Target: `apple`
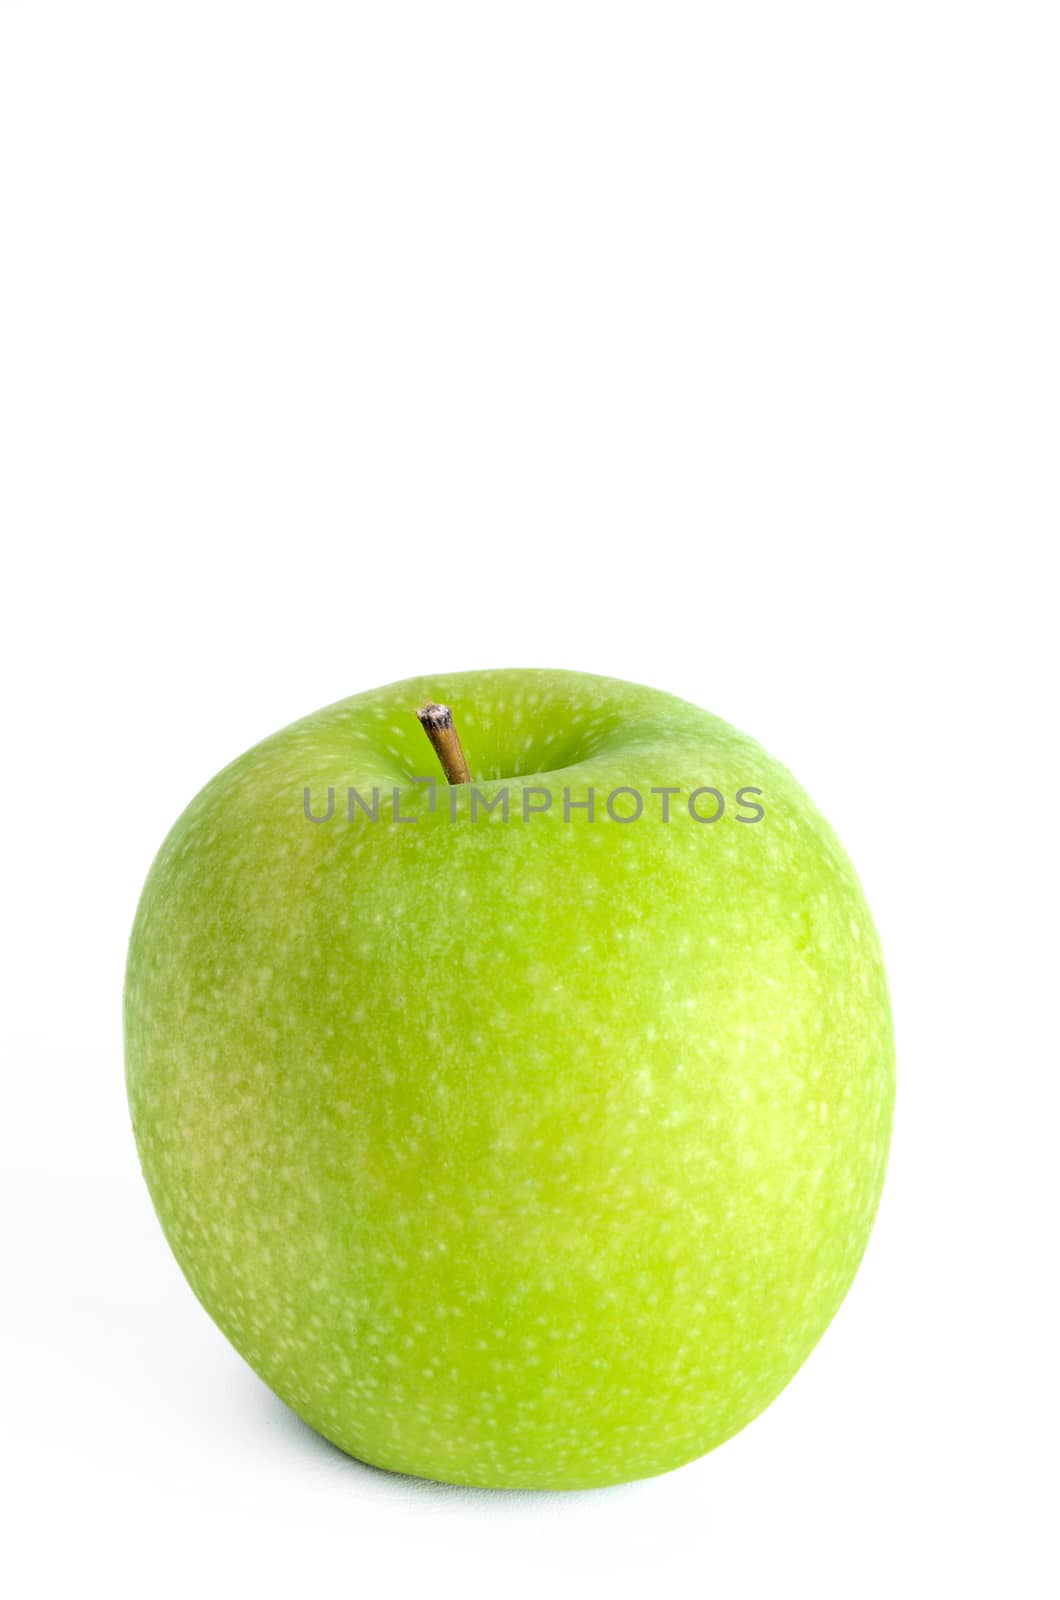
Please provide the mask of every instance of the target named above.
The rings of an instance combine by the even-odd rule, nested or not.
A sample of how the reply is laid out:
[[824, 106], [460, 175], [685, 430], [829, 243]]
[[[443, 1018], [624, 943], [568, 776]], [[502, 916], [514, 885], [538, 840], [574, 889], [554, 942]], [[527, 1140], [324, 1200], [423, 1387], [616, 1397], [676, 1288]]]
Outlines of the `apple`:
[[[574, 672], [511, 669], [411, 680], [343, 700], [277, 733], [222, 770], [178, 819], [150, 870], [131, 936], [125, 994], [127, 1086], [142, 1169], [166, 1237], [196, 1295], [244, 1359], [292, 1409], [346, 1452], [383, 1468], [458, 1484], [556, 1489], [611, 1484], [667, 1471], [713, 1448], [761, 1413], [807, 1358], [844, 1298], [867, 1243], [882, 1187], [893, 1110], [894, 1054], [887, 988], [877, 937], [855, 873], [834, 834], [788, 771], [718, 717], [657, 690]], [[447, 784], [464, 749], [472, 782]]]

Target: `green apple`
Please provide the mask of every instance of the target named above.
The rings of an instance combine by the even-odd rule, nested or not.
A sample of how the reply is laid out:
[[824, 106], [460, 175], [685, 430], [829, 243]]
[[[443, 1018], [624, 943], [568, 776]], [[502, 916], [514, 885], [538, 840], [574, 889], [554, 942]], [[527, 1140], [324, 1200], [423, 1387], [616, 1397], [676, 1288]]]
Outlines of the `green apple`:
[[[663, 1472], [712, 1449], [764, 1410], [808, 1356], [840, 1304], [864, 1252], [881, 1191], [892, 1119], [894, 1063], [889, 1001], [877, 938], [855, 873], [833, 833], [790, 774], [751, 740], [709, 713], [656, 690], [568, 671], [508, 670], [407, 681], [342, 701], [279, 732], [224, 769], [195, 799], [168, 835], [147, 879], [132, 934], [125, 993], [127, 1084], [142, 1168], [166, 1236], [196, 1295], [247, 1362], [298, 1414], [348, 1453], [385, 1468], [454, 1483], [555, 1489], [603, 1485]], [[416, 717], [425, 699], [451, 705], [475, 784], [449, 788]]]

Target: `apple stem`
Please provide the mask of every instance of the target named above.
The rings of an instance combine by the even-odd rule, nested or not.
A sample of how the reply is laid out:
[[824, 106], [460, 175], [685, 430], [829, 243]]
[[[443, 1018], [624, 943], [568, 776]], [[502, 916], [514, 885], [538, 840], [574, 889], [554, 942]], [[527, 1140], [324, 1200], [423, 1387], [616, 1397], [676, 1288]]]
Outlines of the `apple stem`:
[[472, 782], [471, 774], [459, 736], [454, 725], [452, 712], [449, 707], [434, 702], [430, 702], [417, 710], [417, 715], [440, 761], [448, 783], [453, 786]]

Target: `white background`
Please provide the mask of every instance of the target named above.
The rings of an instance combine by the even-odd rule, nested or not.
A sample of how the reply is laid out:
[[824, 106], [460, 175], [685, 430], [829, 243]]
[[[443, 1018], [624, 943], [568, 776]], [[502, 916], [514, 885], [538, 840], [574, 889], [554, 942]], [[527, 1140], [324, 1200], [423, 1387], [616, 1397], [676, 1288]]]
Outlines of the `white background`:
[[[2, 1335], [1, 1574], [11, 1595], [572, 1594], [838, 1597], [1056, 1595], [1057, 862], [1055, 668], [1060, 244], [1058, 210], [1060, 26], [1052, 4], [514, 4], [0, 3], [0, 524], [3, 536]], [[623, 1489], [556, 1496], [462, 1492], [381, 1475], [340, 1456], [285, 1411], [223, 1342], [171, 1262], [140, 1180], [122, 1090], [120, 994], [127, 929], [150, 857], [179, 810], [215, 769], [274, 728], [339, 696], [420, 671], [528, 664], [569, 666], [646, 681], [710, 706], [789, 762], [835, 824], [859, 867], [888, 953], [899, 1041], [899, 1102], [891, 1169], [877, 1228], [857, 1283], [825, 1340], [787, 1392], [742, 1436], [680, 1473]]]

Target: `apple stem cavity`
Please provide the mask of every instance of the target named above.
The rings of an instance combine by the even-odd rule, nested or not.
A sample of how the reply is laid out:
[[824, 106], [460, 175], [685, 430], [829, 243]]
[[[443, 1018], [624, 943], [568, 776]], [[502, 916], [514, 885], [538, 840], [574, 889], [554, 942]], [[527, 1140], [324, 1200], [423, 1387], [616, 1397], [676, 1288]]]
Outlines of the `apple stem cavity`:
[[431, 701], [417, 709], [417, 715], [440, 761], [448, 783], [455, 786], [469, 783], [473, 780], [459, 736], [455, 727], [451, 708]]

